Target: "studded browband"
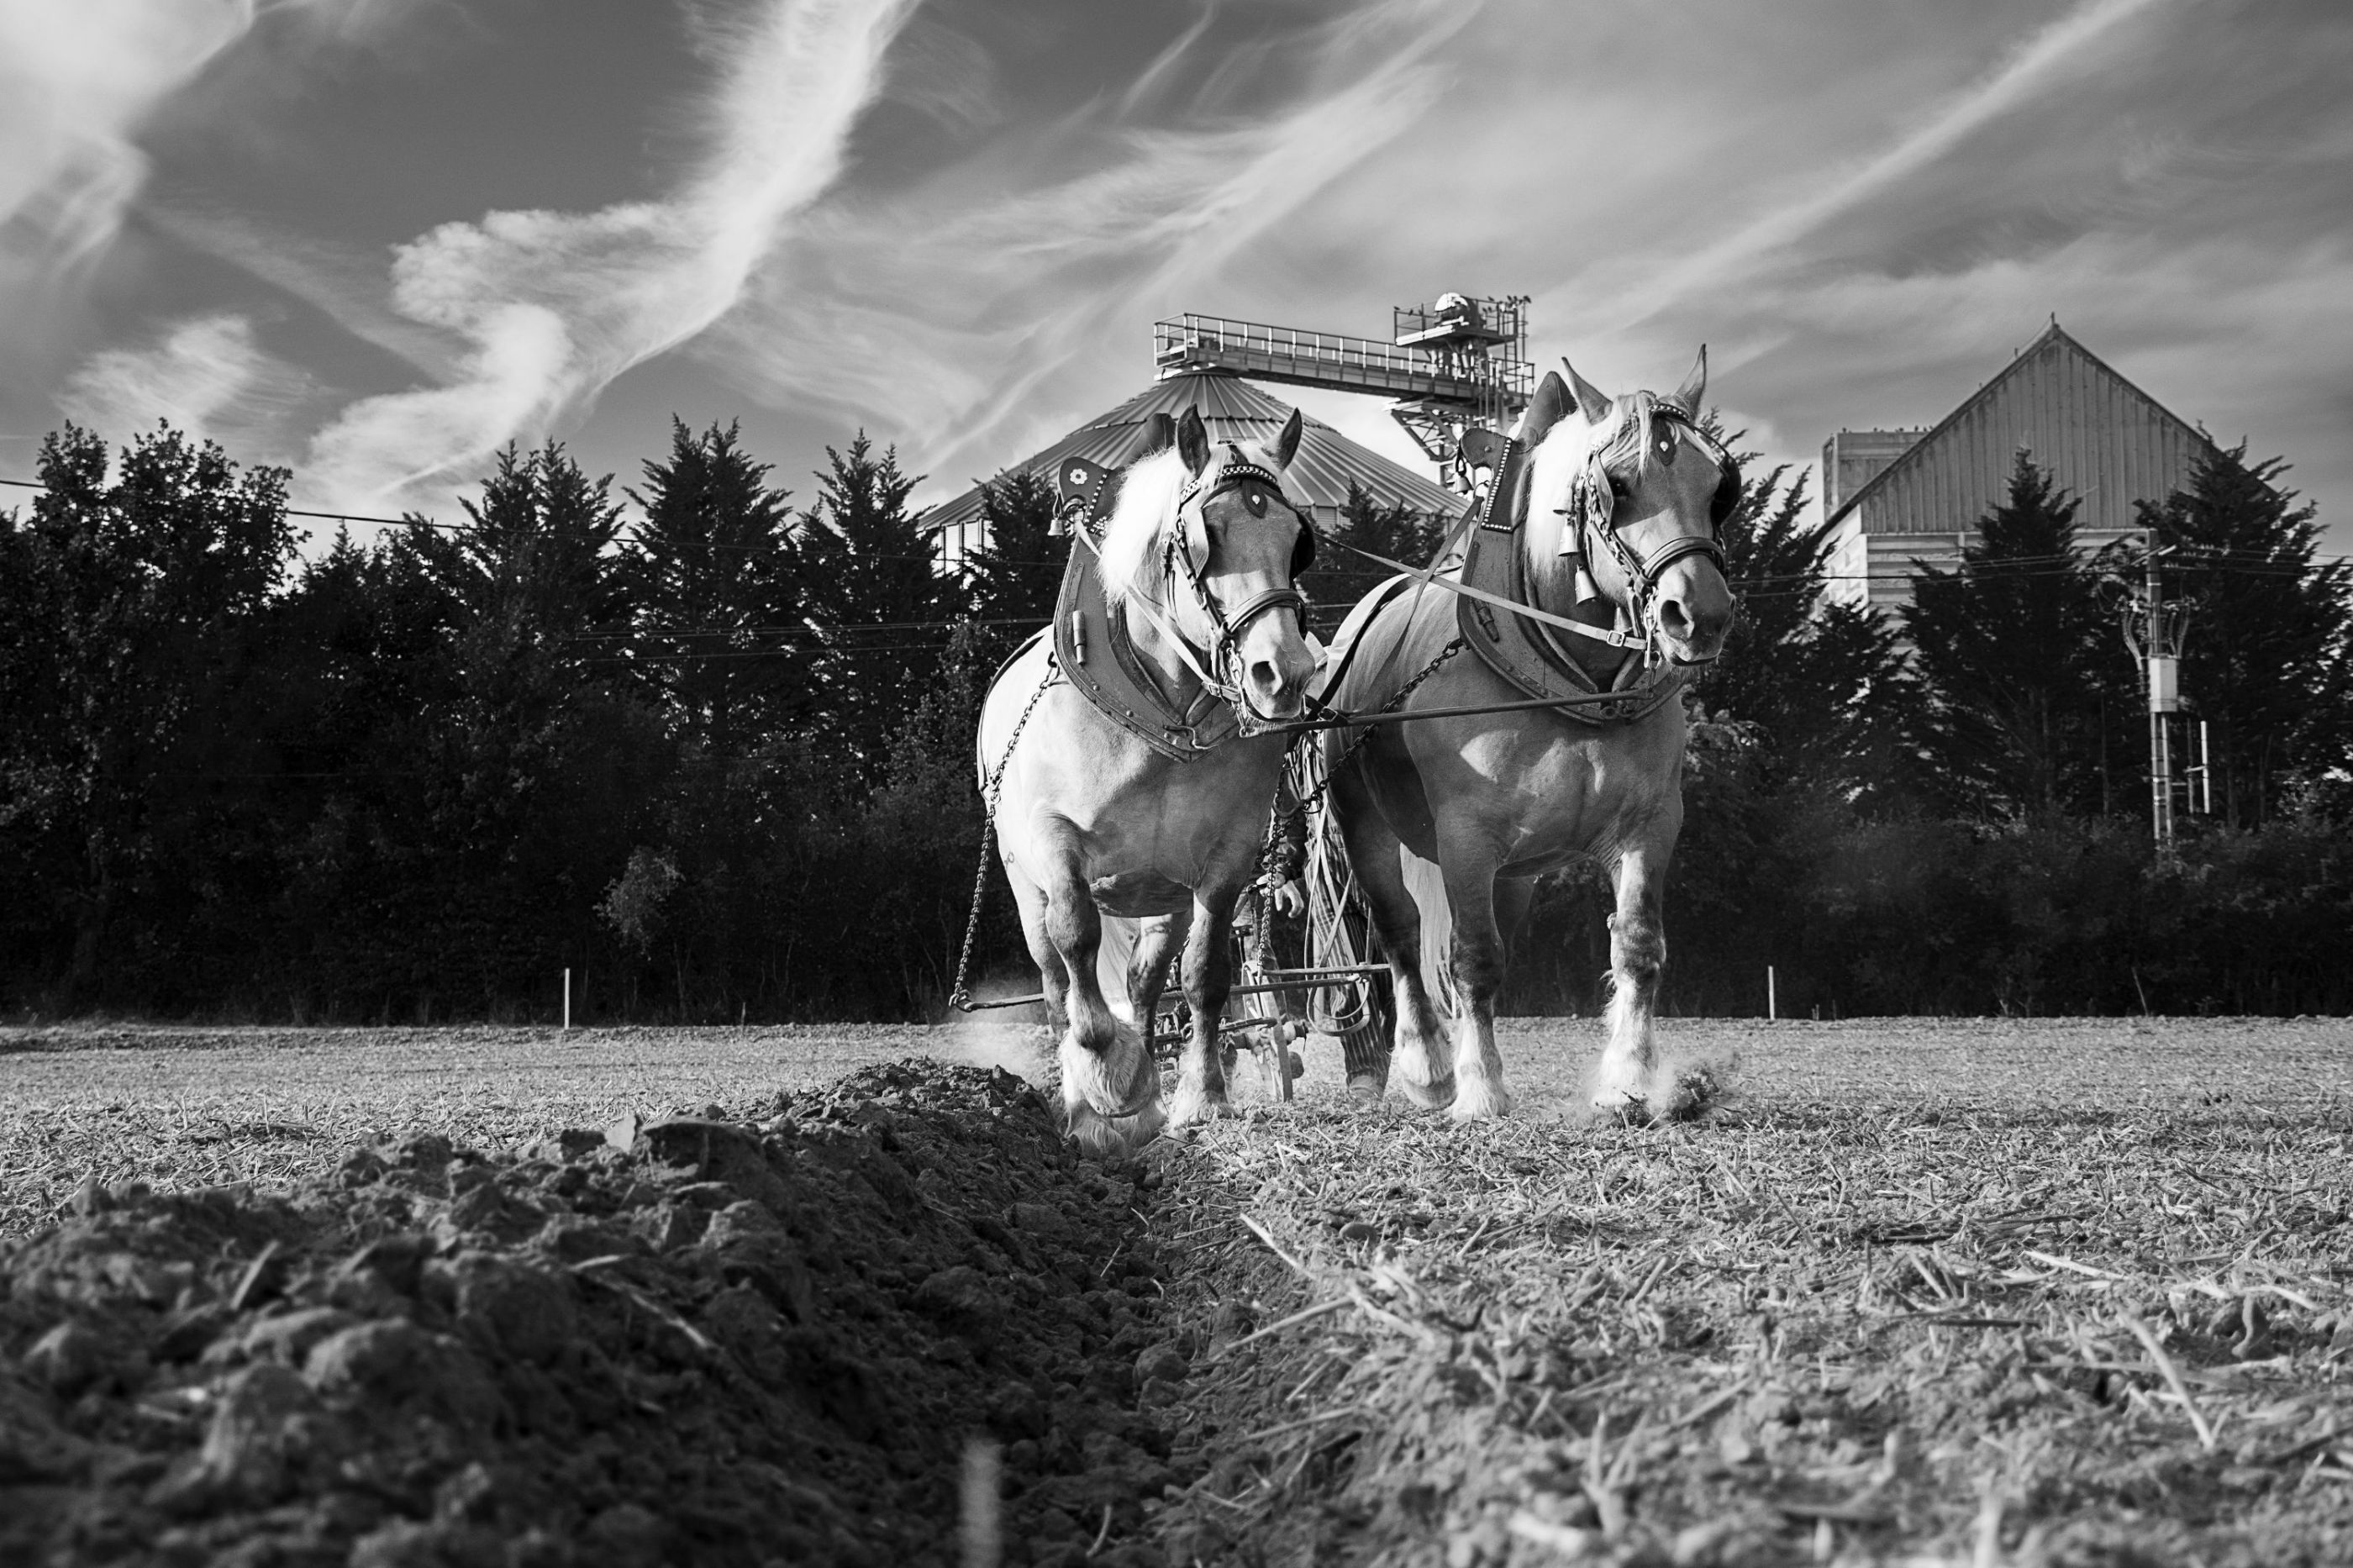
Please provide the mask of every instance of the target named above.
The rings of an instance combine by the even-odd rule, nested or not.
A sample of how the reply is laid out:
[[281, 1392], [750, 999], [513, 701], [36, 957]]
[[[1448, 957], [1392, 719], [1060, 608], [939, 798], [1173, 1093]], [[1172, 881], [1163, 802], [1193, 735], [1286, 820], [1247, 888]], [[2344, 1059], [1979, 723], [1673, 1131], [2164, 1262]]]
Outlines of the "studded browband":
[[1245, 460], [1230, 459], [1216, 471], [1216, 482], [1204, 489], [1208, 475], [1196, 476], [1180, 490], [1177, 504], [1180, 509], [1198, 499], [1206, 501], [1229, 489], [1252, 480], [1262, 482], [1280, 495], [1283, 493], [1281, 479], [1271, 470]]

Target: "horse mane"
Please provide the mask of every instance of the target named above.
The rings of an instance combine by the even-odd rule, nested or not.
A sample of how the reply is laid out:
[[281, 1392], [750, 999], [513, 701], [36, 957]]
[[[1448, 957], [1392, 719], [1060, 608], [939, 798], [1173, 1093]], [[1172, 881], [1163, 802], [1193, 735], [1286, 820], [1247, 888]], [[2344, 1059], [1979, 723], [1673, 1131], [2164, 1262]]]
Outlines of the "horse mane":
[[1149, 595], [1149, 578], [1164, 541], [1165, 531], [1175, 517], [1176, 496], [1190, 476], [1177, 450], [1173, 446], [1135, 462], [1125, 471], [1112, 516], [1103, 528], [1100, 565], [1107, 603], [1115, 607], [1135, 595]]
[[1651, 391], [1639, 391], [1614, 399], [1611, 419], [1598, 425], [1564, 417], [1538, 442], [1530, 454], [1522, 542], [1529, 580], [1536, 586], [1539, 600], [1552, 599], [1552, 590], [1558, 589], [1561, 602], [1574, 593], [1573, 577], [1577, 563], [1563, 560], [1559, 549], [1574, 521], [1560, 514], [1576, 477], [1591, 464], [1614, 472], [1632, 484], [1640, 481], [1656, 463], [1653, 437], [1661, 398]]

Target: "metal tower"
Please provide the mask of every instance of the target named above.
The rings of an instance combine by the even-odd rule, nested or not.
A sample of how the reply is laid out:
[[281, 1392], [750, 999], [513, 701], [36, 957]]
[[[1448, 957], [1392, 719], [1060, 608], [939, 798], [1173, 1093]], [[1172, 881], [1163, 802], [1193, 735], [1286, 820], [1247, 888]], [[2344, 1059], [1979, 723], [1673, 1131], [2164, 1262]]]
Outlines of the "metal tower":
[[1469, 476], [1456, 460], [1461, 437], [1470, 428], [1504, 431], [1529, 401], [1535, 379], [1527, 353], [1526, 296], [1477, 299], [1448, 293], [1430, 304], [1396, 308], [1388, 342], [1191, 313], [1155, 322], [1155, 363], [1161, 379], [1185, 372], [1222, 371], [1262, 381], [1391, 397], [1393, 416], [1454, 488], [1468, 489]]
[[[2159, 563], [2174, 551], [2159, 544], [2154, 527], [2147, 535], [2143, 586], [2123, 606], [2124, 640], [2144, 666], [2149, 724], [2152, 829], [2160, 850], [2170, 850], [2176, 832], [2177, 773], [2169, 721], [2184, 710], [2179, 686], [2179, 664], [2189, 605], [2179, 600], [2166, 602]], [[2187, 769], [2187, 803], [2193, 811], [2211, 809], [2211, 772], [2206, 756], [2207, 727], [2201, 720], [2196, 729], [2198, 763]]]

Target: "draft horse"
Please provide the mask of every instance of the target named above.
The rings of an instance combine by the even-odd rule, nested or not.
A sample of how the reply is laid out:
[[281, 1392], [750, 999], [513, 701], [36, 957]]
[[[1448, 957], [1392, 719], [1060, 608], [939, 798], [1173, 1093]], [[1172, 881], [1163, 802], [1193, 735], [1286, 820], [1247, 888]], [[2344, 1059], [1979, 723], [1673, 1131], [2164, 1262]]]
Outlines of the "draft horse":
[[[1166, 1120], [1180, 1125], [1219, 1113], [1227, 1101], [1218, 1032], [1231, 984], [1229, 941], [1235, 902], [1256, 873], [1288, 737], [1268, 727], [1299, 717], [1318, 659], [1307, 641], [1295, 576], [1312, 561], [1314, 532], [1282, 485], [1302, 435], [1296, 412], [1270, 444], [1213, 443], [1196, 408], [1175, 425], [1174, 442], [1130, 465], [1100, 541], [1100, 568], [1110, 614], [1121, 617], [1138, 662], [1181, 711], [1211, 691], [1241, 721], [1234, 737], [1187, 757], [1166, 756], [1101, 710], [1058, 672], [1050, 638], [1030, 645], [1001, 671], [983, 704], [977, 749], [985, 800], [994, 784], [998, 847], [1059, 1042], [1064, 1106], [1071, 1131], [1088, 1148], [1109, 1153], [1146, 1142]], [[1178, 943], [1191, 1025], [1172, 1102], [1163, 1112], [1158, 1072], [1143, 1035], [1109, 1007], [1096, 969], [1104, 914], [1142, 920], [1125, 978], [1134, 1017], [1148, 1026]]]
[[[1506, 935], [1522, 921], [1536, 875], [1583, 858], [1599, 859], [1615, 873], [1609, 1037], [1591, 1093], [1595, 1107], [1639, 1112], [1661, 1088], [1651, 1022], [1667, 950], [1661, 911], [1662, 881], [1680, 831], [1686, 721], [1680, 700], [1665, 700], [1631, 722], [1595, 725], [1557, 708], [1526, 708], [1526, 694], [1467, 650], [1444, 658], [1457, 633], [1457, 595], [1433, 588], [1394, 595], [1365, 622], [1353, 657], [1332, 653], [1341, 689], [1325, 696], [1344, 710], [1375, 710], [1420, 671], [1404, 711], [1523, 703], [1520, 710], [1418, 720], [1326, 736], [1332, 807], [1396, 986], [1397, 1009], [1390, 1072], [1414, 1101], [1465, 1121], [1504, 1115], [1510, 1103], [1492, 1022], [1506, 964]], [[1492, 504], [1514, 508], [1528, 604], [1600, 631], [1616, 630], [1630, 647], [1570, 634], [1554, 639], [1601, 689], [1675, 675], [1669, 664], [1625, 668], [1630, 658], [1700, 665], [1718, 657], [1734, 615], [1717, 533], [1740, 493], [1733, 460], [1696, 423], [1705, 380], [1705, 353], [1672, 398], [1642, 391], [1612, 400], [1568, 368], [1573, 388], [1548, 373], [1514, 436], [1525, 456], [1514, 489]], [[1401, 848], [1423, 863], [1411, 880], [1442, 881], [1447, 940], [1442, 972], [1452, 994], [1451, 1046], [1421, 966], [1423, 921]]]

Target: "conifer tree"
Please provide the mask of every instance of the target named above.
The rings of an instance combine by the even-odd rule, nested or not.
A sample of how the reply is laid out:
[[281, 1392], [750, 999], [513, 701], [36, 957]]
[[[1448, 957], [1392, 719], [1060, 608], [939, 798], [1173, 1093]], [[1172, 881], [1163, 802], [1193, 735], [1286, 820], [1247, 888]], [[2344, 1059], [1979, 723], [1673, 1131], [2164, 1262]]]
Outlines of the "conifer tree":
[[1827, 599], [1829, 537], [1808, 523], [1807, 474], [1789, 479], [1786, 465], [1744, 483], [1742, 498], [1723, 527], [1726, 577], [1738, 608], [1723, 657], [1700, 678], [1699, 699], [1719, 716], [1758, 727], [1765, 774], [1772, 784], [1823, 785], [1861, 805], [1887, 804], [1902, 792], [1905, 781], [1904, 716], [1916, 700], [1891, 630], [1874, 610]]
[[801, 517], [800, 553], [808, 601], [822, 640], [815, 658], [819, 724], [841, 742], [854, 770], [870, 785], [883, 775], [892, 734], [935, 681], [950, 624], [962, 607], [958, 589], [938, 570], [933, 543], [905, 503], [919, 478], [902, 473], [892, 447], [877, 456], [862, 430], [844, 451], [828, 447], [829, 468], [820, 474], [818, 505]]
[[409, 520], [407, 542], [467, 611], [477, 634], [478, 653], [509, 658], [533, 657], [575, 668], [617, 674], [628, 620], [628, 584], [616, 549], [621, 531], [621, 505], [610, 496], [611, 476], [591, 480], [559, 444], [552, 440], [527, 455], [511, 445], [497, 455], [493, 472], [482, 479], [480, 498], [460, 500], [471, 525], [453, 531], [436, 531], [417, 516]]
[[793, 729], [808, 707], [811, 641], [787, 493], [766, 484], [770, 466], [754, 461], [741, 447], [738, 426], [712, 425], [698, 436], [674, 417], [668, 459], [644, 463], [644, 489], [628, 492], [646, 514], [628, 550], [638, 604], [636, 675], [681, 737], [712, 757], [738, 756]]
[[[592, 480], [557, 443], [526, 454], [511, 446], [500, 453], [477, 498], [460, 500], [470, 525], [446, 531], [412, 516], [402, 541], [454, 605], [458, 629], [449, 652], [452, 700], [432, 735], [428, 755], [442, 782], [433, 802], [434, 833], [444, 869], [466, 887], [483, 863], [512, 858], [522, 840], [556, 820], [555, 795], [595, 792], [566, 768], [590, 712], [610, 713], [612, 697], [628, 684], [629, 574], [617, 549], [622, 518], [608, 476]], [[480, 917], [519, 931], [507, 910]]]
[[973, 657], [980, 667], [995, 663], [1051, 616], [1071, 542], [1050, 531], [1058, 507], [1052, 485], [1042, 473], [1017, 470], [1001, 475], [982, 487], [982, 515], [987, 542], [971, 553], [968, 568], [969, 601], [976, 632], [969, 640]]
[[[1398, 501], [1385, 505], [1352, 480], [1339, 516], [1325, 529], [1331, 541], [1409, 565], [1428, 565], [1456, 519], [1428, 516]], [[1320, 548], [1314, 566], [1301, 584], [1313, 603], [1312, 622], [1321, 634], [1328, 637], [1356, 602], [1393, 574], [1391, 571], [1342, 548]]]
[[2279, 458], [2248, 465], [2242, 445], [2211, 450], [2194, 468], [2187, 486], [2159, 503], [2139, 502], [2139, 520], [2167, 552], [2167, 593], [2190, 605], [2180, 670], [2182, 695], [2209, 727], [2214, 810], [2230, 824], [2251, 827], [2276, 815], [2295, 783], [2315, 781], [2347, 763], [2353, 729], [2345, 654], [2348, 633], [2353, 626], [2352, 581], [2344, 563], [2314, 563], [2321, 534], [2315, 507], [2274, 483], [2287, 467]]
[[2055, 489], [2050, 474], [2020, 451], [2010, 480], [2007, 501], [1987, 515], [1954, 571], [1926, 570], [1915, 576], [1913, 602], [1903, 611], [1903, 624], [1931, 700], [1922, 721], [1921, 742], [1947, 800], [1957, 809], [2032, 817], [2126, 810], [2138, 802], [2130, 724], [2137, 699], [2097, 572], [2077, 552], [2074, 520], [2078, 502]]

